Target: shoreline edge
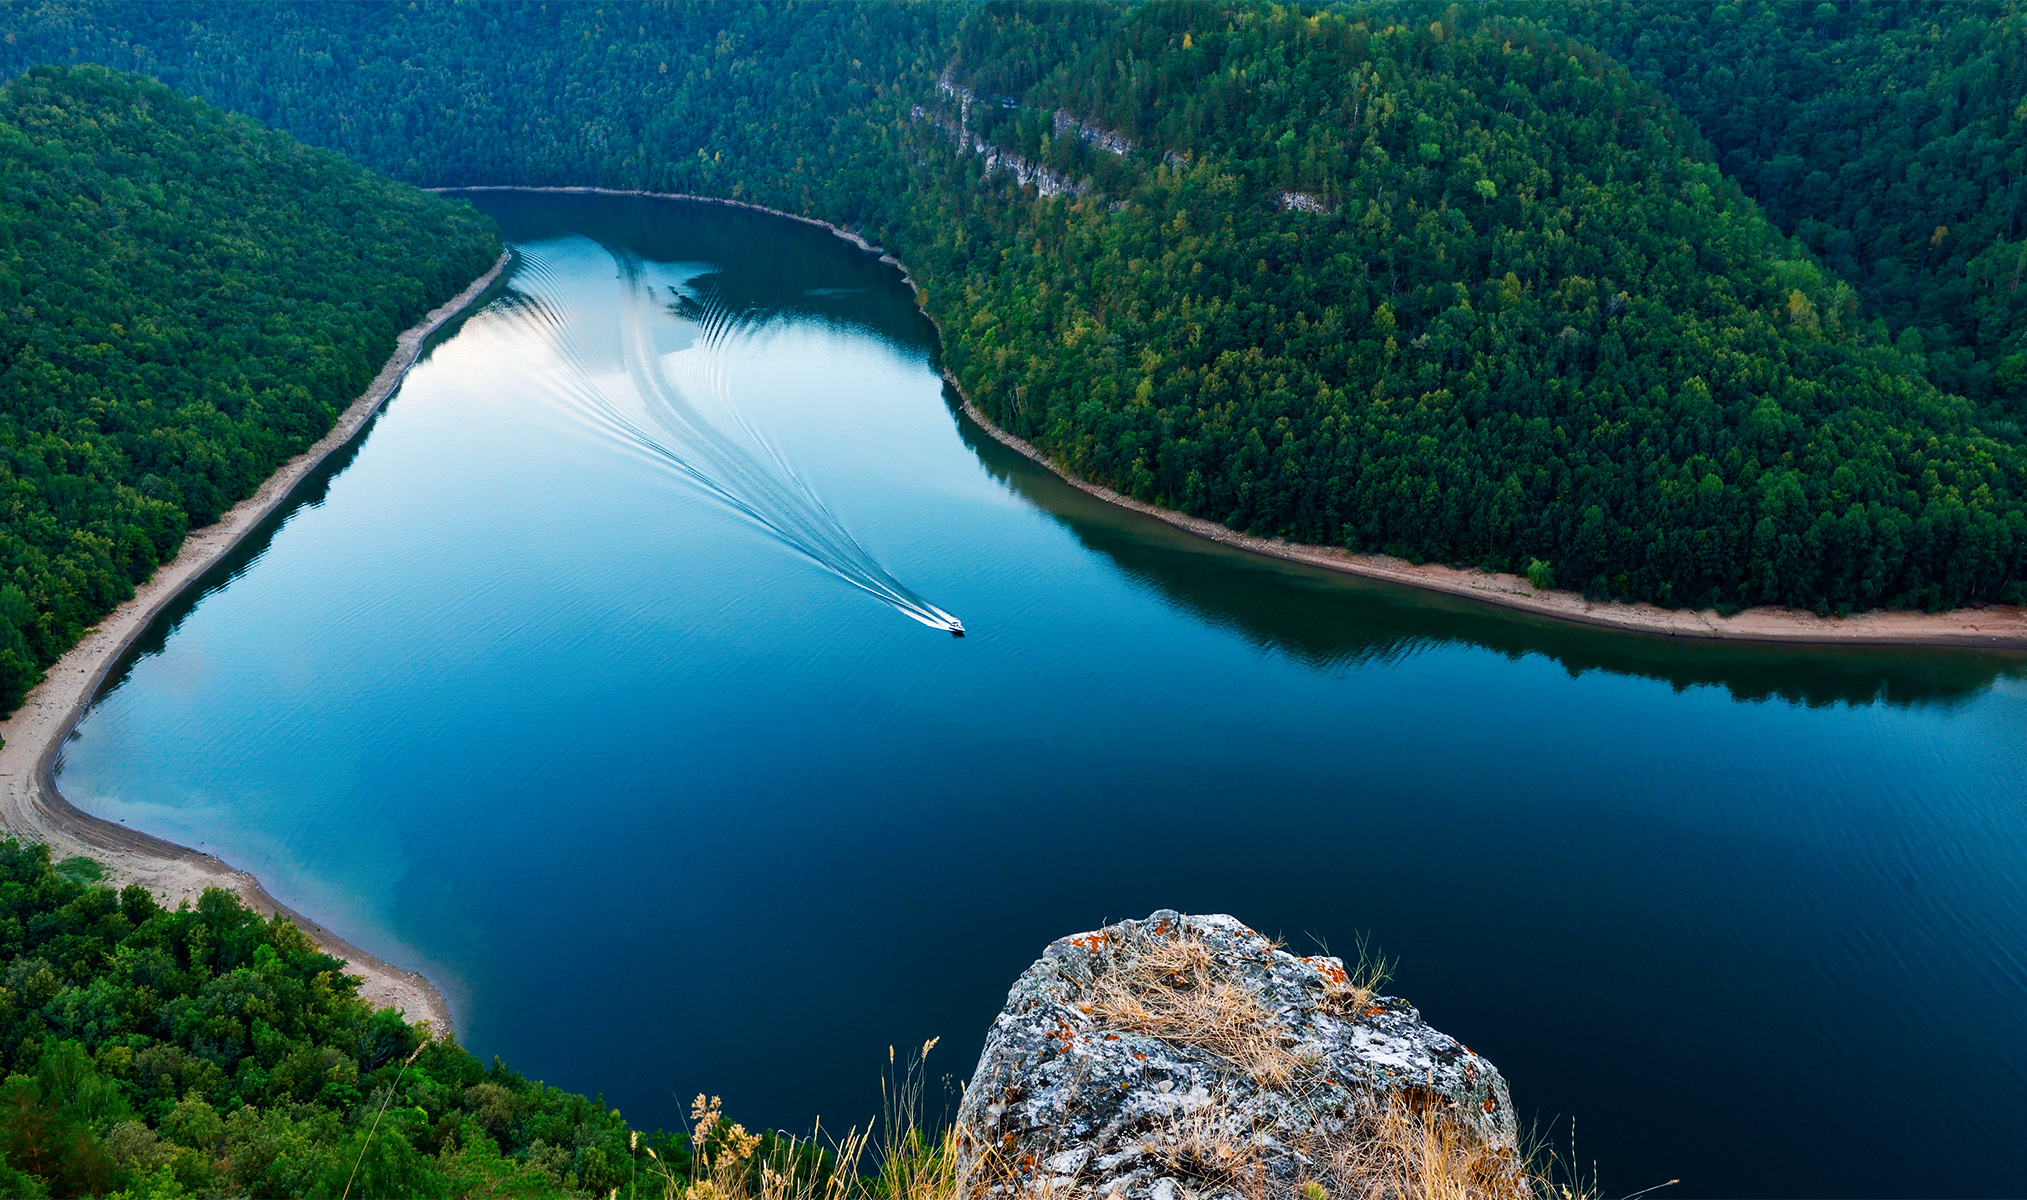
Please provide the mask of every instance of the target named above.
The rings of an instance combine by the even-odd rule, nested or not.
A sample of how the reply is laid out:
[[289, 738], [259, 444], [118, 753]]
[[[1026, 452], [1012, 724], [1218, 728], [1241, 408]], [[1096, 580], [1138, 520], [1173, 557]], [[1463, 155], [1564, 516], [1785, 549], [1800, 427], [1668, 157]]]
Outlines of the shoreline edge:
[[[427, 338], [464, 312], [500, 277], [513, 258], [506, 249], [488, 272], [398, 337], [394, 355], [324, 437], [283, 465], [212, 525], [188, 533], [178, 553], [56, 661], [14, 714], [0, 724], [0, 827], [7, 835], [48, 842], [54, 854], [84, 854], [107, 866], [110, 884], [139, 883], [171, 907], [211, 886], [229, 889], [262, 915], [286, 917], [361, 979], [360, 996], [446, 1034], [456, 1029], [447, 999], [424, 975], [389, 964], [273, 898], [255, 877], [214, 856], [86, 813], [64, 798], [53, 777], [58, 754], [113, 668], [157, 614], [282, 504], [310, 471], [360, 434], [415, 363]], [[1860, 646], [1921, 646], [2027, 651], [2027, 607], [2003, 605], [1969, 607], [1936, 614], [1883, 609], [1839, 618], [1781, 608], [1753, 607], [1727, 617], [1709, 611], [1664, 609], [1647, 603], [1592, 602], [1573, 592], [1536, 590], [1521, 576], [1437, 565], [1240, 533], [1211, 521], [1156, 506], [1080, 478], [979, 411], [946, 367], [940, 374], [960, 402], [959, 412], [982, 432], [1084, 493], [1229, 548], [1601, 629], [1707, 640]], [[855, 232], [818, 219], [735, 199], [634, 189], [483, 185], [423, 189], [439, 193], [488, 191], [645, 197], [742, 208], [818, 227], [893, 266], [919, 295], [920, 287], [903, 261]]]
[[[1193, 535], [1241, 551], [1411, 588], [1459, 597], [1560, 622], [1621, 632], [1700, 640], [1830, 646], [1933, 647], [2027, 652], [2027, 606], [2004, 605], [1964, 607], [1937, 613], [1882, 608], [1838, 618], [1789, 608], [1752, 607], [1726, 617], [1713, 610], [1669, 609], [1645, 602], [1592, 602], [1576, 592], [1534, 589], [1525, 577], [1464, 567], [1412, 563], [1403, 559], [1241, 533], [1211, 521], [1147, 503], [1086, 480], [1049, 459], [1038, 447], [997, 425], [974, 405], [946, 366], [941, 377], [959, 399], [961, 413], [987, 435], [1044, 468], [1069, 485], [1104, 502], [1159, 520]], [[482, 185], [426, 189], [437, 192], [511, 192], [641, 197], [713, 204], [760, 212], [821, 228], [894, 266], [918, 296], [918, 308], [942, 336], [941, 325], [919, 305], [921, 288], [904, 262], [857, 233], [822, 220], [735, 199], [688, 194], [581, 186]]]
[[444, 995], [423, 975], [394, 966], [274, 899], [254, 876], [213, 856], [84, 812], [64, 797], [53, 777], [59, 754], [116, 664], [155, 617], [289, 498], [299, 483], [328, 456], [357, 438], [414, 366], [430, 336], [471, 307], [503, 274], [513, 256], [505, 249], [487, 272], [397, 337], [397, 347], [370, 384], [319, 441], [278, 467], [255, 491], [208, 526], [188, 532], [175, 559], [158, 567], [133, 595], [92, 627], [45, 672], [44, 678], [0, 726], [0, 824], [7, 836], [48, 843], [57, 859], [82, 853], [107, 867], [109, 885], [140, 884], [171, 908], [211, 887], [225, 888], [263, 916], [284, 916], [361, 980], [359, 995], [378, 1007], [392, 1007], [438, 1034], [454, 1032], [453, 1014]]

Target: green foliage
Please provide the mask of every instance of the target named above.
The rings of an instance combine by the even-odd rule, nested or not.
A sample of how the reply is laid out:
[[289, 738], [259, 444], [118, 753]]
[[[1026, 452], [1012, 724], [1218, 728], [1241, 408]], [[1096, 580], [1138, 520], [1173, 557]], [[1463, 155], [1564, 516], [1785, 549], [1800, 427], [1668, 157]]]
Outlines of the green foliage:
[[48, 61], [89, 61], [143, 73], [403, 180], [425, 185], [594, 185], [745, 198], [846, 224], [881, 225], [904, 210], [893, 183], [910, 103], [945, 65], [962, 9], [942, 4], [835, 4], [817, 0], [651, 4], [163, 4], [147, 0], [79, 5], [63, 0], [0, 0], [0, 22], [18, 35], [0, 46], [0, 74]]
[[78, 56], [141, 69], [409, 180], [444, 184], [588, 184], [734, 196], [860, 228], [908, 260], [944, 333], [947, 365], [985, 412], [1088, 478], [1246, 531], [1520, 572], [1538, 558], [1586, 593], [1692, 605], [1791, 604], [1827, 611], [2027, 599], [2027, 464], [2016, 397], [2027, 363], [2018, 335], [2017, 96], [2014, 6], [1575, 5], [1516, 1], [1505, 8], [1405, 2], [1305, 10], [1262, 3], [623, 6], [23, 4], [0, 62]]
[[0, 430], [0, 712], [13, 709], [44, 667], [177, 551], [187, 530], [207, 524], [325, 432], [379, 370], [399, 332], [484, 271], [500, 248], [495, 231], [467, 207], [376, 178], [341, 159], [169, 91], [158, 83], [93, 67], [33, 69], [0, 90]]
[[[1081, 473], [1128, 493], [1251, 532], [1523, 572], [1538, 558], [1587, 593], [1676, 603], [1942, 607], [2015, 595], [2027, 564], [2027, 457], [1864, 325], [1856, 296], [1778, 231], [1713, 166], [1671, 104], [1601, 54], [1521, 20], [1403, 22], [1389, 9], [1309, 16], [1269, 7], [1152, 4], [1123, 13], [1107, 36], [1042, 75], [1014, 108], [945, 105], [996, 145], [1095, 186], [1088, 195], [1039, 199], [946, 138], [909, 257], [927, 286], [955, 375], [983, 410]], [[1007, 43], [1031, 36], [1017, 9], [985, 6], [963, 38], [986, 62], [1021, 58]], [[1125, 155], [1059, 136], [1059, 111], [1128, 139]]]
[[83, 856], [73, 856], [53, 865], [53, 869], [60, 875], [75, 882], [88, 884], [98, 882], [103, 878], [105, 873], [103, 867], [93, 859]]
[[[352, 1196], [553, 1196], [603, 1192], [648, 1161], [618, 1113], [597, 1101], [531, 1083], [497, 1062], [485, 1067], [448, 1038], [432, 1041], [388, 1010], [375, 1011], [356, 995], [357, 982], [286, 920], [263, 920], [226, 891], [210, 890], [193, 906], [165, 911], [139, 886], [116, 892], [53, 869], [46, 846], [0, 845], [0, 1196], [56, 1194], [339, 1196], [356, 1169]], [[681, 1139], [653, 1141], [665, 1161], [688, 1162]]]
[[1546, 15], [1616, 56], [1635, 76], [1665, 91], [1695, 121], [1716, 150], [1718, 164], [1762, 204], [1771, 219], [1806, 243], [1822, 264], [1856, 287], [1865, 316], [1882, 319], [1889, 337], [1915, 328], [1928, 376], [1941, 386], [1977, 400], [2001, 419], [2027, 419], [2019, 356], [2027, 347], [2027, 191], [2020, 183], [2027, 162], [2027, 7], [2015, 0], [1835, 4], [1645, 0], [1560, 6]]

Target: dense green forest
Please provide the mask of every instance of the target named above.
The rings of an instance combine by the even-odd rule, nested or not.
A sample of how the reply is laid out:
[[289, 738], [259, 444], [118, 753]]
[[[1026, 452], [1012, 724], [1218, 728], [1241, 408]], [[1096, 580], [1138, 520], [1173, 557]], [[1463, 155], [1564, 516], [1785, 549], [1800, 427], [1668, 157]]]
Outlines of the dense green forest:
[[944, 333], [948, 366], [985, 412], [1090, 479], [1252, 532], [1517, 571], [1591, 593], [1693, 605], [1790, 604], [1826, 611], [2027, 599], [2019, 222], [2019, 5], [1524, 3], [1489, 4], [487, 5], [11, 4], [7, 63], [83, 58], [144, 71], [412, 182], [596, 184], [738, 196], [864, 229], [908, 260]]
[[325, 432], [381, 368], [399, 332], [483, 273], [500, 250], [496, 232], [467, 207], [371, 175], [349, 162], [140, 78], [93, 67], [37, 68], [0, 89], [0, 393], [0, 713], [13, 709], [43, 668], [176, 552], [187, 530], [207, 524]]
[[1571, 5], [1553, 19], [1623, 62], [1633, 76], [1666, 92], [1710, 139], [1719, 166], [1761, 204], [1769, 218], [1803, 240], [1824, 265], [1859, 290], [1866, 316], [1882, 316], [1897, 343], [1940, 387], [1970, 396], [2016, 426], [2027, 418], [2026, 300], [2020, 294], [2027, 242], [2027, 13], [2018, 4], [1937, 0], [1884, 3], [1722, 5], [1674, 0]]
[[[1155, 4], [1140, 8], [1034, 82], [1018, 107], [971, 105], [988, 139], [1090, 180], [1104, 195], [1034, 204], [953, 178], [978, 166], [962, 155], [945, 167], [958, 218], [918, 260], [963, 292], [941, 304], [956, 373], [987, 413], [1121, 490], [1258, 532], [1516, 570], [1543, 559], [1570, 586], [1673, 603], [1771, 602], [1843, 609], [1899, 600], [1942, 605], [2002, 595], [2020, 579], [2027, 524], [2019, 502], [2027, 459], [1868, 327], [1855, 294], [1773, 226], [1704, 157], [1675, 108], [1604, 56], [1512, 20], [1411, 26], [1325, 12], [1319, 16]], [[1016, 59], [1028, 27], [1005, 24], [966, 44], [960, 62]], [[1116, 156], [1079, 138], [1050, 138], [1061, 110], [1126, 137], [1135, 149]]]
[[682, 1137], [641, 1139], [603, 1103], [526, 1080], [498, 1062], [483, 1065], [448, 1038], [432, 1040], [387, 1009], [377, 1011], [356, 996], [356, 982], [291, 924], [252, 913], [228, 892], [211, 889], [194, 905], [165, 911], [138, 885], [116, 891], [97, 883], [98, 866], [83, 858], [52, 865], [46, 848], [5, 841], [0, 853], [0, 1195], [265, 1196], [389, 1197], [605, 1195], [623, 1185], [657, 1196], [655, 1164], [687, 1172], [690, 1153]]

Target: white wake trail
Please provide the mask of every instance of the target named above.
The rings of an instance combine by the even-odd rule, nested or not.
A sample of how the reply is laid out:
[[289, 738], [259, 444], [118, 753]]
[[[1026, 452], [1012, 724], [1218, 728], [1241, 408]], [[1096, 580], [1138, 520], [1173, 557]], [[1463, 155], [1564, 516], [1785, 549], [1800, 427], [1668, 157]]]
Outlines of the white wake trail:
[[[562, 373], [550, 380], [555, 395], [595, 428], [692, 484], [817, 566], [924, 625], [962, 635], [962, 622], [897, 580], [865, 550], [733, 399], [725, 369], [728, 339], [745, 321], [708, 300], [696, 314], [699, 336], [694, 345], [698, 380], [733, 428], [725, 429], [698, 410], [669, 372], [656, 346], [654, 322], [667, 317], [649, 286], [640, 259], [607, 246], [617, 264], [623, 292], [619, 309], [619, 348], [626, 386], [617, 390], [585, 371], [586, 358], [563, 311], [533, 290], [517, 290], [504, 299], [516, 318], [554, 341]], [[524, 281], [537, 289], [547, 282], [546, 273], [530, 271]]]
[[639, 260], [615, 253], [626, 290], [620, 325], [623, 362], [635, 392], [658, 431], [635, 430], [658, 449], [671, 453], [675, 465], [718, 498], [830, 573], [929, 627], [955, 632], [963, 630], [960, 621], [890, 575], [854, 538], [763, 435], [731, 404], [722, 351], [730, 315], [712, 312], [704, 329], [707, 380], [752, 446], [742, 446], [695, 408], [670, 376], [655, 348], [651, 325], [661, 307], [643, 279]]

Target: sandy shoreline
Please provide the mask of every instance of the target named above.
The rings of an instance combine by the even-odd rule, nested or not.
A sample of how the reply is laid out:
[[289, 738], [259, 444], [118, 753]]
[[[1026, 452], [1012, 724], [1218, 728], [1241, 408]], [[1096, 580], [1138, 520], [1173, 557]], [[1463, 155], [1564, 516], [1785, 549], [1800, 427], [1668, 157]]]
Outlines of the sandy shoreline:
[[[179, 553], [55, 664], [14, 715], [0, 724], [0, 825], [8, 836], [49, 843], [56, 858], [83, 853], [106, 865], [113, 884], [141, 883], [171, 907], [211, 886], [229, 888], [260, 912], [284, 914], [363, 979], [361, 995], [446, 1031], [453, 1027], [449, 1005], [424, 976], [388, 964], [274, 900], [253, 876], [207, 854], [83, 813], [62, 796], [51, 775], [59, 750], [121, 655], [157, 613], [271, 513], [313, 468], [359, 433], [413, 365], [427, 337], [462, 312], [498, 278], [511, 259], [505, 252], [489, 272], [400, 337], [394, 355], [323, 439], [284, 465], [216, 523], [188, 536]], [[1755, 608], [1727, 617], [1642, 604], [1592, 603], [1571, 592], [1538, 592], [1521, 577], [1433, 565], [1241, 534], [1209, 521], [1162, 509], [1076, 477], [981, 413], [945, 371], [965, 416], [994, 438], [1088, 494], [1212, 541], [1250, 552], [1469, 599], [1592, 627], [1678, 637], [1820, 644], [2027, 649], [2027, 608], [1996, 606], [1941, 613], [1875, 612], [1839, 619], [1782, 609]], [[824, 229], [895, 267], [912, 288], [916, 284], [904, 263], [856, 233], [814, 218], [720, 197], [583, 187], [473, 187], [433, 191], [514, 191], [648, 197], [716, 204], [761, 212]]]
[[51, 667], [20, 708], [0, 726], [0, 825], [8, 836], [49, 844], [56, 859], [82, 853], [104, 864], [115, 887], [138, 882], [171, 908], [211, 887], [225, 887], [261, 913], [285, 915], [362, 979], [361, 995], [376, 1004], [393, 1007], [444, 1032], [454, 1028], [449, 1005], [425, 977], [388, 964], [272, 899], [256, 878], [214, 857], [82, 812], [62, 795], [51, 774], [59, 751], [115, 663], [156, 614], [272, 512], [313, 468], [359, 433], [414, 364], [427, 337], [472, 304], [503, 272], [511, 258], [505, 251], [487, 273], [399, 337], [395, 351], [367, 389], [321, 440], [277, 469], [252, 496], [234, 506], [215, 523], [188, 535], [174, 561], [160, 567], [132, 598], [105, 617]]
[[[1766, 607], [1747, 609], [1727, 618], [1713, 611], [1672, 610], [1645, 603], [1593, 603], [1574, 591], [1538, 591], [1520, 576], [1429, 564], [1418, 565], [1387, 556], [1354, 554], [1339, 547], [1311, 545], [1242, 534], [1206, 520], [1151, 505], [1080, 478], [1052, 462], [1033, 445], [999, 427], [975, 407], [947, 369], [942, 376], [960, 398], [964, 414], [988, 434], [1089, 495], [1164, 522], [1205, 539], [1253, 553], [1478, 601], [1571, 623], [1621, 631], [1700, 639], [1833, 645], [1938, 646], [2027, 651], [2027, 607], [2000, 605], [1961, 609], [1936, 614], [1902, 611], [1875, 611], [1842, 618], [1822, 617], [1803, 611]], [[477, 186], [432, 191], [487, 191], [636, 196], [716, 204], [766, 213], [824, 229], [896, 267], [910, 287], [920, 291], [905, 263], [859, 234], [818, 219], [742, 201], [699, 195], [590, 187]]]
[[1754, 607], [1725, 618], [1713, 611], [1672, 610], [1645, 603], [1593, 603], [1576, 592], [1535, 590], [1524, 577], [1430, 564], [1417, 565], [1390, 556], [1355, 554], [1341, 548], [1297, 543], [1242, 534], [1210, 521], [1157, 507], [1078, 478], [1047, 459], [1035, 446], [998, 427], [966, 398], [963, 413], [990, 436], [1051, 471], [1071, 485], [1106, 502], [1150, 516], [1206, 539], [1251, 552], [1600, 628], [1699, 639], [1811, 644], [1974, 647], [2005, 650], [2027, 649], [2027, 607], [1999, 606], [1960, 609], [1936, 614], [1881, 610], [1837, 619], [1789, 609]]

